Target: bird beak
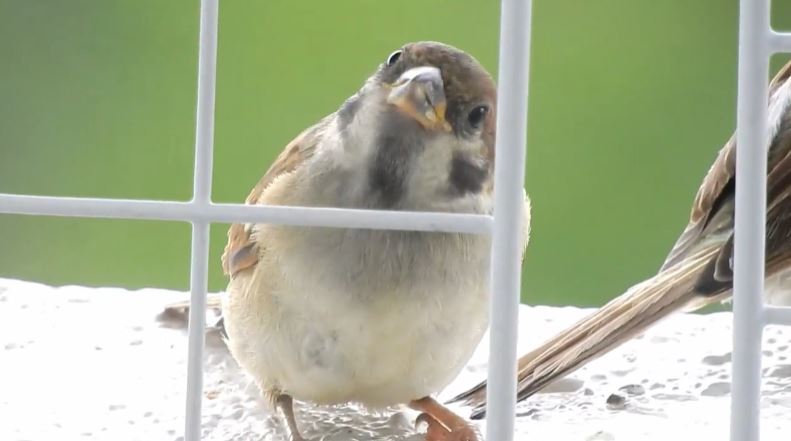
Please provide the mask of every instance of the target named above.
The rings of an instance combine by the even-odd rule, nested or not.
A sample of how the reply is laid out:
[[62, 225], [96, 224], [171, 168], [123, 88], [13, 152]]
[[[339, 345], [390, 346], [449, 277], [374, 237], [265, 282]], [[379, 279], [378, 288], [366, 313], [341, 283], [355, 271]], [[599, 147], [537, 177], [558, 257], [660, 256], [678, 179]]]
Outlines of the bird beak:
[[418, 122], [426, 129], [437, 129], [447, 132], [451, 132], [451, 127], [445, 118], [447, 104], [440, 70], [435, 67], [424, 66], [406, 70], [393, 85], [387, 99], [388, 103], [393, 105], [401, 111]]

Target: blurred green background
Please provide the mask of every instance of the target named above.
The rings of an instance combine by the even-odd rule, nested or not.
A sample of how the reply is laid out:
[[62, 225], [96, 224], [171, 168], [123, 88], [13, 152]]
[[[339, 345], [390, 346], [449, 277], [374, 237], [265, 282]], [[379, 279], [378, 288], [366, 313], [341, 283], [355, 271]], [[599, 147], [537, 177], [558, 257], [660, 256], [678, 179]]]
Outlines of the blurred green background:
[[[587, 0], [534, 0], [527, 187], [534, 206], [533, 235], [525, 266], [523, 300], [530, 303], [596, 305], [618, 294], [629, 285], [654, 272], [686, 222], [690, 202], [707, 168], [734, 128], [738, 5], [736, 0], [591, 1]], [[0, 193], [187, 200], [191, 194], [199, 0], [0, 0]], [[225, 0], [221, 5], [213, 200], [239, 203], [283, 146], [302, 129], [338, 107], [391, 51], [407, 41], [429, 39], [447, 42], [473, 53], [496, 75], [499, 4], [493, 1], [465, 0], [379, 2], [371, 0], [316, 2]], [[49, 283], [188, 288], [189, 225], [178, 223], [43, 218], [2, 215], [0, 219], [0, 275]], [[221, 290], [225, 282], [218, 267], [227, 225], [213, 226], [210, 289]], [[774, 26], [791, 29], [791, 2], [776, 2]], [[772, 62], [773, 72], [785, 60], [779, 57]]]

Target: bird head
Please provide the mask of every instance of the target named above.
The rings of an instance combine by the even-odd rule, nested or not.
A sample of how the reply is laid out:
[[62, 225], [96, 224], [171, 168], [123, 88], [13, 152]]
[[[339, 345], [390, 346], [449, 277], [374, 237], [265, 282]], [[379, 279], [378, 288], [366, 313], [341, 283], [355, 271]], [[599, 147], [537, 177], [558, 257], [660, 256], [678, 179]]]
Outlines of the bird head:
[[459, 49], [438, 42], [418, 42], [404, 45], [386, 57], [360, 90], [343, 104], [337, 113], [337, 128], [347, 147], [362, 158], [370, 206], [464, 212], [453, 204], [461, 200], [487, 196], [491, 193], [495, 135], [496, 88], [490, 75], [476, 59]]

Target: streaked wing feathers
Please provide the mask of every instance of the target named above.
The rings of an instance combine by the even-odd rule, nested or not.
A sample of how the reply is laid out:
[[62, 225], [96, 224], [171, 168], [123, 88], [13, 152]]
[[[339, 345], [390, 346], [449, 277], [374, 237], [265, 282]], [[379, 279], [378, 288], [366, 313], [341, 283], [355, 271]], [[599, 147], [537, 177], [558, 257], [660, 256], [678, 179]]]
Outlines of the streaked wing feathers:
[[[734, 189], [732, 184], [735, 174], [736, 135], [734, 134], [720, 151], [714, 163], [710, 168], [701, 185], [693, 202], [689, 222], [685, 229], [671, 250], [662, 266], [660, 271], [678, 263], [690, 252], [691, 247], [698, 243], [701, 235], [708, 224], [721, 206], [720, 202], [732, 196]], [[788, 79], [791, 74], [791, 63], [787, 63], [777, 74], [769, 85], [770, 103], [777, 91]], [[769, 164], [770, 174], [777, 162]]]
[[[277, 177], [295, 170], [314, 154], [324, 131], [331, 117], [325, 118], [317, 124], [307, 129], [290, 142], [253, 189], [245, 200], [245, 204], [252, 205], [262, 203], [262, 195]], [[259, 254], [259, 248], [252, 235], [252, 224], [244, 224], [236, 223], [231, 225], [228, 234], [228, 240], [222, 258], [222, 265], [224, 273], [232, 277], [240, 271], [253, 267], [258, 262]]]

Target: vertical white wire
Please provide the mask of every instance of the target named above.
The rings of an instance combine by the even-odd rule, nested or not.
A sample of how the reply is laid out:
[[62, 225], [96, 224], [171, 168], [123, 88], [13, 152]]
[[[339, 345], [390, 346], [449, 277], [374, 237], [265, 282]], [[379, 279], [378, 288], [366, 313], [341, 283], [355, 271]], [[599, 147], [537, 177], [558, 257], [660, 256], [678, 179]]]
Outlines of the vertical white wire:
[[501, 9], [496, 156], [495, 171], [495, 198], [491, 280], [492, 292], [490, 320], [491, 327], [487, 398], [487, 440], [511, 441], [514, 435], [516, 390], [516, 354], [517, 328], [521, 273], [521, 242], [524, 195], [523, 190], [526, 153], [526, 135], [531, 16], [531, 0], [502, 0]]
[[203, 382], [203, 359], [205, 340], [205, 316], [208, 266], [209, 223], [204, 222], [194, 222], [192, 226], [191, 286], [191, 298], [189, 316], [188, 362], [186, 404], [185, 435], [185, 441], [199, 441], [201, 437], [201, 413]]
[[763, 293], [764, 277], [766, 200], [767, 122], [768, 37], [770, 28], [768, 0], [741, 0], [740, 4], [736, 166], [736, 186], [734, 264], [734, 287], [733, 304], [734, 316], [732, 389], [731, 406], [731, 441], [758, 441], [760, 434], [760, 395]]
[[211, 196], [211, 189], [213, 150], [214, 115], [216, 80], [217, 35], [218, 21], [218, 0], [201, 0], [200, 17], [199, 54], [196, 130], [194, 184], [193, 202], [200, 204], [209, 204]]
[[[210, 205], [213, 151], [214, 108], [216, 81], [216, 63], [218, 16], [218, 0], [202, 0], [200, 12], [200, 35], [195, 153], [194, 188], [192, 203], [202, 206]], [[209, 222], [192, 222], [191, 275], [190, 285], [191, 293], [188, 333], [188, 361], [185, 427], [185, 441], [199, 441], [201, 437], [201, 412], [203, 381], [203, 358], [205, 342], [205, 321], [206, 295], [208, 287]]]

